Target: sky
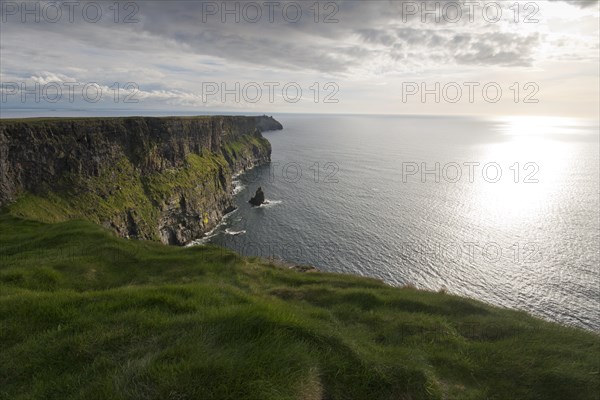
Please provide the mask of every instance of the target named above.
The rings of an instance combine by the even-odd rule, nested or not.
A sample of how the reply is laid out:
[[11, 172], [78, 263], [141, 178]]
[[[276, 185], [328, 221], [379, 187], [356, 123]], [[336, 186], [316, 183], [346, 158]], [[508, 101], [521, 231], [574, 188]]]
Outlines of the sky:
[[106, 110], [135, 115], [172, 112], [313, 113], [497, 115], [502, 116], [525, 115], [599, 118], [599, 1], [452, 1], [448, 0], [410, 1], [140, 1], [14, 2], [1, 0], [0, 50], [1, 116], [9, 116], [12, 110], [22, 110], [27, 115], [55, 109], [92, 114]]

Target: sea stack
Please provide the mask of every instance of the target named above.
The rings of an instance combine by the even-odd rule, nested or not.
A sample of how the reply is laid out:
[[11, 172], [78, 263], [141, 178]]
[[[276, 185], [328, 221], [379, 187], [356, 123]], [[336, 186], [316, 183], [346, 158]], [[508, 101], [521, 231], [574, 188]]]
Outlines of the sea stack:
[[256, 191], [255, 195], [249, 201], [249, 203], [253, 206], [259, 206], [264, 203], [265, 203], [265, 197], [264, 192], [263, 192], [261, 187], [259, 187]]

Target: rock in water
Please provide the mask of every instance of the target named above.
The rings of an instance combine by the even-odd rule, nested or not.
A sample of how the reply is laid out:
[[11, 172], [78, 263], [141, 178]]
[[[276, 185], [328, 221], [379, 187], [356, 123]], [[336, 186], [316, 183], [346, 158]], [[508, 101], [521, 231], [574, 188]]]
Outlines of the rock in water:
[[259, 206], [264, 203], [265, 203], [265, 197], [264, 192], [263, 192], [261, 187], [259, 187], [256, 191], [255, 195], [249, 201], [250, 204], [254, 206]]

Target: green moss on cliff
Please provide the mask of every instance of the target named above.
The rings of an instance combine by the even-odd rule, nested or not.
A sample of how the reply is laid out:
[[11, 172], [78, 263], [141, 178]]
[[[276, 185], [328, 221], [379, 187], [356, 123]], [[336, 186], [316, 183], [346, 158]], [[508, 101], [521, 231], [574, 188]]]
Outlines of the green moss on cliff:
[[13, 203], [9, 208], [14, 214], [41, 221], [60, 221], [70, 218], [83, 218], [110, 228], [122, 236], [158, 240], [168, 243], [181, 244], [198, 237], [215, 226], [225, 210], [231, 207], [231, 173], [270, 160], [270, 143], [257, 132], [257, 125], [273, 126], [277, 121], [264, 117], [217, 117], [113, 118], [33, 119], [0, 121], [0, 153], [8, 155], [0, 166], [9, 173], [0, 175], [0, 204]]
[[181, 195], [200, 202], [205, 198], [214, 196], [227, 189], [220, 179], [226, 179], [230, 172], [228, 164], [221, 154], [213, 154], [205, 150], [202, 155], [190, 154], [186, 157], [186, 162], [182, 167], [168, 169], [162, 172], [143, 176], [136, 170], [128, 159], [124, 158], [100, 172], [99, 176], [82, 178], [78, 175], [64, 176], [61, 184], [62, 190], [48, 192], [43, 196], [25, 195], [8, 208], [14, 215], [44, 222], [56, 222], [74, 218], [86, 219], [97, 224], [108, 226], [112, 223], [127, 226], [127, 212], [134, 219], [138, 236], [146, 239], [159, 240], [158, 223], [160, 210], [157, 205], [167, 203]]
[[172, 194], [182, 190], [187, 191], [211, 192], [215, 193], [219, 190], [224, 190], [219, 181], [219, 177], [230, 174], [228, 163], [222, 155], [218, 154], [213, 154], [205, 150], [202, 155], [190, 154], [186, 157], [186, 165], [182, 168], [173, 168], [158, 174], [152, 174], [142, 178], [148, 195], [155, 201], [167, 201]]
[[153, 205], [150, 198], [145, 193], [141, 180], [140, 172], [136, 170], [127, 158], [123, 158], [116, 163], [102, 171], [98, 177], [94, 177], [82, 179], [77, 175], [71, 180], [67, 177], [66, 189], [61, 193], [63, 199], [68, 203], [84, 217], [99, 224], [118, 223], [127, 224], [125, 213], [130, 213], [135, 220], [140, 236], [150, 239], [159, 239], [156, 230], [156, 223], [158, 216], [158, 211]]
[[108, 226], [112, 223], [127, 225], [127, 213], [134, 215], [141, 236], [148, 239], [158, 239], [156, 224], [158, 217], [158, 212], [144, 191], [139, 171], [135, 170], [128, 159], [124, 158], [100, 171], [99, 175], [95, 177], [84, 177], [74, 174], [63, 176], [57, 189], [52, 191], [48, 191], [42, 196], [26, 195], [13, 204], [9, 206], [9, 210], [15, 215], [46, 222], [62, 221], [72, 218], [86, 219], [95, 223]]
[[250, 158], [254, 155], [266, 148], [270, 148], [270, 143], [266, 139], [262, 137], [252, 136], [245, 136], [235, 141], [228, 142], [223, 146], [223, 150], [226, 155], [232, 159], [242, 156], [246, 158]]
[[600, 386], [599, 335], [546, 322], [523, 313], [499, 308], [452, 295], [389, 287], [375, 280], [334, 274], [293, 272], [258, 259], [245, 259], [227, 250], [209, 246], [186, 248], [165, 246], [151, 242], [123, 240], [94, 225], [78, 220], [46, 225], [0, 213], [0, 399], [156, 399], [251, 400], [288, 399], [303, 400], [344, 399], [523, 399], [596, 399]]
[[70, 207], [62, 198], [50, 192], [46, 197], [42, 197], [29, 194], [22, 196], [16, 203], [12, 204], [8, 207], [12, 215], [41, 222], [52, 223], [65, 221], [72, 218], [82, 217]]

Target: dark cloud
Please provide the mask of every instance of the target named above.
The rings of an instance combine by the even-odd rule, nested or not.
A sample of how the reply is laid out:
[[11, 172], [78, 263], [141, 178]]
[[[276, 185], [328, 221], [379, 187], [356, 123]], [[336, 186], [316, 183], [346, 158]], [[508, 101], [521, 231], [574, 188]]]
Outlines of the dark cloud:
[[[174, 39], [190, 47], [195, 53], [221, 57], [232, 61], [290, 69], [307, 69], [330, 73], [344, 73], [355, 67], [359, 67], [375, 53], [395, 59], [402, 58], [412, 52], [421, 56], [425, 61], [430, 58], [443, 59], [445, 63], [510, 66], [532, 64], [531, 50], [536, 46], [539, 37], [535, 35], [522, 39], [515, 33], [462, 33], [463, 27], [470, 22], [465, 16], [459, 24], [439, 24], [446, 27], [447, 31], [439, 33], [439, 26], [423, 25], [418, 15], [403, 16], [404, 6], [402, 1], [381, 1], [373, 2], [339, 1], [336, 8], [320, 11], [320, 20], [330, 13], [339, 23], [314, 22], [314, 13], [303, 3], [303, 16], [297, 23], [291, 23], [283, 18], [283, 11], [289, 2], [282, 2], [274, 14], [273, 22], [269, 21], [263, 7], [263, 16], [259, 23], [249, 23], [242, 17], [239, 23], [232, 23], [233, 15], [208, 14], [209, 3], [193, 2], [149, 2], [142, 7], [143, 29], [155, 35]], [[483, 32], [496, 28], [485, 22], [482, 27]], [[360, 46], [351, 42], [352, 37], [360, 39]], [[221, 10], [229, 6], [219, 1], [218, 6]], [[171, 18], [176, 18], [177, 24], [167, 23]], [[228, 19], [229, 23], [223, 24], [220, 17]], [[392, 25], [397, 28], [377, 28]], [[403, 49], [404, 55], [399, 52], [399, 47]]]
[[[540, 37], [537, 33], [524, 36], [511, 32], [471, 33], [457, 33], [453, 30], [445, 29], [429, 29], [401, 28], [391, 30], [375, 29], [363, 30], [359, 32], [365, 43], [388, 47], [395, 57], [399, 57], [398, 51], [411, 52], [421, 59], [436, 58], [446, 64], [453, 63], [459, 65], [527, 66], [533, 62], [532, 52], [540, 42]], [[419, 49], [424, 49], [429, 55], [423, 53], [419, 54]]]
[[[396, 61], [411, 58], [415, 64], [437, 62], [446, 67], [450, 65], [492, 65], [503, 67], [532, 65], [535, 61], [534, 51], [541, 43], [541, 35], [516, 33], [485, 21], [470, 22], [465, 15], [459, 23], [422, 23], [420, 15], [404, 15], [408, 2], [421, 6], [421, 2], [404, 0], [382, 1], [358, 1], [342, 0], [333, 3], [319, 2], [318, 23], [314, 21], [314, 3], [283, 1], [275, 8], [272, 21], [264, 2], [258, 1], [262, 14], [257, 24], [250, 22], [243, 17], [253, 18], [256, 14], [250, 8], [245, 15], [242, 10], [251, 2], [215, 1], [137, 1], [139, 8], [134, 17], [139, 23], [115, 23], [108, 17], [96, 23], [87, 23], [79, 18], [73, 23], [7, 23], [2, 25], [2, 45], [19, 42], [23, 44], [23, 54], [31, 53], [34, 62], [53, 57], [62, 57], [69, 48], [73, 53], [70, 57], [76, 65], [76, 52], [87, 54], [91, 57], [108, 54], [117, 59], [145, 55], [147, 60], [173, 53], [221, 58], [223, 65], [245, 65], [291, 71], [313, 71], [332, 74], [346, 74], [372, 61], [374, 57]], [[53, 38], [56, 44], [55, 52], [51, 47], [44, 52], [35, 48], [37, 38]], [[283, 10], [290, 6], [288, 15], [296, 15], [291, 4], [300, 4], [303, 14], [296, 23], [285, 18]], [[575, 1], [579, 7], [597, 6], [598, 1]], [[426, 0], [427, 5], [457, 3], [449, 0]], [[221, 12], [237, 8], [241, 19], [236, 24], [234, 15]], [[325, 17], [337, 22], [325, 23]], [[122, 1], [121, 8], [130, 2]]]

